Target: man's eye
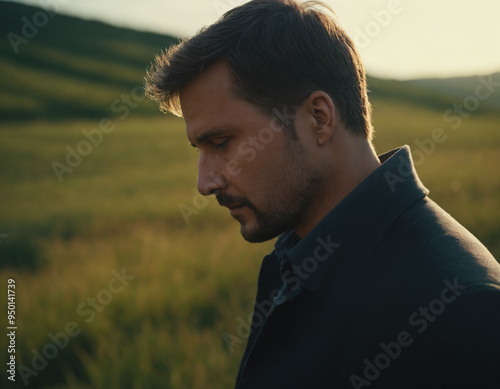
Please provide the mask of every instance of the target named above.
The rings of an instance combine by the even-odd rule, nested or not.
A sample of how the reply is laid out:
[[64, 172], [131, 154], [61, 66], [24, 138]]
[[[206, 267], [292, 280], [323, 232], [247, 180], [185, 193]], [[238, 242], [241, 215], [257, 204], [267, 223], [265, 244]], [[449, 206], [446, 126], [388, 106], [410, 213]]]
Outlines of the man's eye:
[[225, 149], [227, 146], [229, 142], [229, 139], [225, 139], [227, 140], [218, 141], [214, 141], [213, 143], [215, 148], [218, 149]]

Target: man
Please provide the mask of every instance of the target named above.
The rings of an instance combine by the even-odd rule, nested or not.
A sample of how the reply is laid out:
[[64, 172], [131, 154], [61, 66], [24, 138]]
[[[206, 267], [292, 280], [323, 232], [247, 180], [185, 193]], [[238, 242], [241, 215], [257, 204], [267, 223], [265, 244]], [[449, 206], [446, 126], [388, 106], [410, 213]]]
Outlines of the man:
[[146, 79], [147, 94], [160, 103], [160, 109], [184, 116], [188, 140], [199, 152], [198, 190], [204, 195], [214, 195], [241, 225], [241, 235], [250, 242], [261, 242], [279, 236], [272, 253], [263, 258], [251, 332], [237, 378], [237, 388], [500, 388], [500, 267], [484, 246], [473, 236], [426, 196], [428, 192], [416, 175], [407, 146], [377, 157], [372, 145], [372, 127], [363, 66], [349, 37], [319, 4], [300, 4], [292, 0], [255, 0], [228, 12], [216, 23], [157, 57]]

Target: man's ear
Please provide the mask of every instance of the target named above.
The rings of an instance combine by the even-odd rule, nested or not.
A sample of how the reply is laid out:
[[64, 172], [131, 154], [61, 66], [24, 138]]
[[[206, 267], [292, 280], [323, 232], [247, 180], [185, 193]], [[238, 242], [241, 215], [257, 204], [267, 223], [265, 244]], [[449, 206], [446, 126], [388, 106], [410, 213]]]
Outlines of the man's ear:
[[322, 91], [314, 91], [309, 97], [307, 102], [310, 114], [312, 115], [318, 144], [322, 146], [326, 144], [332, 136], [335, 129], [336, 117], [335, 106], [332, 100], [328, 94]]

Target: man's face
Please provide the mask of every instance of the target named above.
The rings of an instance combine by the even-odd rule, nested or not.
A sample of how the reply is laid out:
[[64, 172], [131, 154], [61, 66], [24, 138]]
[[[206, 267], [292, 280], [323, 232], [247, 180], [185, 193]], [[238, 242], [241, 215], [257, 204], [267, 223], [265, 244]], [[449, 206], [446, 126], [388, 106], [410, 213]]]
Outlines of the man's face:
[[319, 184], [319, 175], [314, 173], [310, 165], [307, 151], [299, 139], [294, 140], [283, 132], [289, 130], [281, 127], [276, 119], [263, 114], [249, 103], [234, 95], [230, 75], [224, 62], [220, 62], [212, 66], [184, 88], [181, 93], [181, 104], [186, 126], [187, 136], [192, 145], [198, 148], [199, 154], [198, 189], [201, 194], [206, 195], [215, 194], [220, 205], [228, 207], [232, 216], [241, 223], [241, 235], [250, 242], [260, 242], [274, 238], [283, 232], [297, 226], [310, 206]]

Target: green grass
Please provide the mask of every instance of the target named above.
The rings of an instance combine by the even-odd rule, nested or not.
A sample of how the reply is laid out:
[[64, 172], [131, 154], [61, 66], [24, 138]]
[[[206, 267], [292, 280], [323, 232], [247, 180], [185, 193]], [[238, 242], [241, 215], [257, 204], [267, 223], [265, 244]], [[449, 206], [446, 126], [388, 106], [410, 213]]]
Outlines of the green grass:
[[[66, 144], [73, 145], [81, 139], [81, 128], [94, 126], [93, 121], [43, 122], [18, 123], [0, 128], [1, 162], [6, 169], [1, 177], [4, 196], [0, 208], [2, 216], [1, 230], [10, 234], [0, 245], [4, 262], [13, 254], [17, 269], [3, 269], [1, 279], [14, 278], [17, 282], [18, 362], [29, 366], [33, 348], [40, 351], [49, 340], [46, 334], [63, 331], [67, 321], [75, 321], [82, 331], [40, 375], [29, 380], [41, 387], [57, 387], [127, 388], [139, 387], [206, 388], [211, 381], [218, 387], [230, 387], [243, 351], [243, 344], [231, 355], [222, 340], [224, 331], [236, 332], [238, 315], [246, 317], [251, 310], [260, 258], [271, 249], [271, 244], [251, 245], [241, 240], [237, 223], [212, 202], [186, 224], [177, 206], [182, 203], [193, 205], [197, 153], [187, 145], [181, 121], [176, 119], [146, 119], [132, 117], [118, 124], [116, 131], [105, 136], [101, 145], [60, 183], [51, 169], [50, 162], [64, 158]], [[88, 323], [76, 311], [78, 305], [107, 286], [112, 277], [111, 270], [123, 268], [136, 278]], [[30, 258], [16, 256], [20, 247], [31, 247]], [[31, 266], [19, 269], [22, 260]]]
[[[182, 120], [171, 118], [145, 118], [131, 115], [126, 121], [116, 120], [116, 129], [60, 183], [51, 168], [52, 161], [64, 159], [66, 145], [75, 146], [82, 138], [81, 129], [96, 127], [96, 121], [28, 122], [0, 126], [1, 183], [3, 200], [0, 204], [1, 232], [10, 233], [0, 246], [4, 261], [12, 254], [17, 267], [1, 269], [1, 279], [14, 278], [17, 282], [18, 362], [29, 366], [33, 349], [40, 351], [48, 342], [47, 334], [63, 331], [67, 321], [75, 321], [82, 331], [39, 375], [30, 379], [39, 388], [148, 388], [152, 387], [185, 388], [232, 387], [244, 345], [237, 345], [231, 354], [221, 338], [225, 331], [236, 334], [239, 317], [246, 318], [251, 310], [261, 258], [272, 248], [272, 242], [261, 245], [250, 245], [240, 238], [238, 224], [212, 201], [186, 224], [178, 208], [181, 203], [192, 205], [195, 184], [197, 155], [186, 143]], [[500, 180], [493, 170], [500, 161], [500, 136], [497, 131], [498, 117], [490, 114], [469, 119], [456, 131], [449, 130], [449, 138], [418, 166], [421, 178], [431, 191], [431, 196], [481, 239], [499, 258], [500, 214]], [[378, 151], [382, 152], [404, 143], [414, 146], [415, 139], [424, 139], [437, 125], [444, 128], [440, 112], [391, 101], [376, 100], [374, 104]], [[113, 268], [136, 277], [89, 323], [76, 311], [78, 306], [108, 286]], [[7, 340], [1, 338], [0, 348], [5, 349]], [[26, 261], [27, 267], [19, 269], [20, 261]]]

